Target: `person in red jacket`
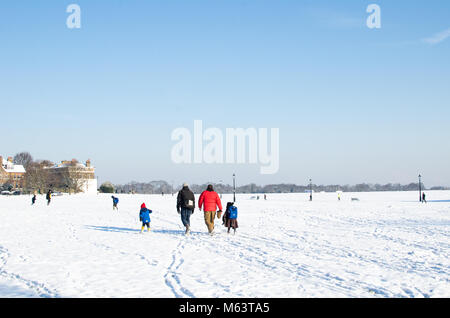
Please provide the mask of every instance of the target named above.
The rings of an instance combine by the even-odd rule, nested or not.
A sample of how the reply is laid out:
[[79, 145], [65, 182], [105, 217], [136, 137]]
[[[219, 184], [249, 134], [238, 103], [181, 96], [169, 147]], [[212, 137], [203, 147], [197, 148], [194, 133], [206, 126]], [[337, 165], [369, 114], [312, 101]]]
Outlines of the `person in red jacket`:
[[198, 202], [198, 206], [200, 210], [203, 208], [205, 222], [207, 226], [209, 234], [214, 235], [214, 221], [216, 214], [216, 206], [219, 210], [219, 216], [222, 212], [222, 206], [221, 201], [219, 196], [213, 189], [213, 185], [208, 185], [207, 190], [201, 194]]

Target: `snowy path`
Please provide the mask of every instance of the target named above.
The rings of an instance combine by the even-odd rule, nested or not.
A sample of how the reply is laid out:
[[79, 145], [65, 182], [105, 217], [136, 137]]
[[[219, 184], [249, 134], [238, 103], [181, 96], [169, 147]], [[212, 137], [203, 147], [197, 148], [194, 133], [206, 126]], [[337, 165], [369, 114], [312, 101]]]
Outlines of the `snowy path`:
[[[209, 237], [201, 212], [196, 210], [191, 219], [192, 233], [187, 238], [174, 208], [176, 197], [155, 195], [120, 195], [119, 211], [113, 211], [110, 195], [86, 196], [82, 195], [55, 197], [51, 205], [46, 207], [44, 197], [39, 197], [36, 206], [30, 206], [31, 198], [27, 196], [0, 197], [0, 297], [314, 297], [450, 297], [450, 191], [429, 191], [426, 196], [434, 202], [423, 204], [416, 202], [416, 192], [344, 194], [341, 201], [337, 201], [336, 194], [316, 194], [313, 202], [308, 202], [306, 194], [270, 194], [267, 201], [250, 199], [252, 195], [238, 195], [239, 227], [237, 235], [227, 234], [220, 220], [216, 220], [217, 236]], [[138, 219], [138, 208], [143, 201], [152, 209], [152, 231], [141, 234]], [[358, 196], [360, 202], [350, 202], [351, 196]], [[232, 196], [223, 195], [224, 206]]]

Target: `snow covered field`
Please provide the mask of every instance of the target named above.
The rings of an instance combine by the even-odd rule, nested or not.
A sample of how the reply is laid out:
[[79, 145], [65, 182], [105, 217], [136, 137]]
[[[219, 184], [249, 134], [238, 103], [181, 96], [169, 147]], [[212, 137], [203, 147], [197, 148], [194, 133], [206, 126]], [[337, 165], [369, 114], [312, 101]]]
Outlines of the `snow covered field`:
[[[119, 211], [113, 211], [110, 195], [78, 195], [54, 197], [50, 206], [46, 205], [45, 196], [40, 196], [35, 206], [31, 206], [31, 196], [0, 197], [0, 297], [275, 297], [450, 297], [450, 191], [427, 191], [428, 204], [417, 203], [418, 192], [343, 193], [339, 202], [335, 193], [315, 193], [313, 202], [308, 202], [308, 194], [268, 194], [268, 201], [252, 199], [255, 195], [243, 194], [237, 196], [240, 227], [236, 235], [228, 235], [220, 220], [216, 220], [216, 236], [210, 237], [207, 233], [202, 211], [196, 210], [191, 219], [192, 235], [185, 238], [179, 216], [176, 211], [176, 195], [120, 195]], [[152, 210], [152, 232], [141, 234], [138, 213], [142, 201]], [[223, 204], [232, 199], [232, 195], [223, 195]], [[355, 196], [361, 201], [350, 201]]]

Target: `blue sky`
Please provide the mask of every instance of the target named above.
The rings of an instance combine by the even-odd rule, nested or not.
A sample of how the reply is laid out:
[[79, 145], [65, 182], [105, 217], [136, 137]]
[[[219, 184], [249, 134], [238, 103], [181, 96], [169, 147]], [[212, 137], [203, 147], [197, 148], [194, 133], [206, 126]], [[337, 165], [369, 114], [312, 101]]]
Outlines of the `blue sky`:
[[[415, 182], [420, 172], [426, 185], [450, 185], [450, 124], [450, 3], [446, 1], [359, 1], [245, 0], [83, 1], [29, 1], [17, 0], [0, 3], [0, 99], [2, 130], [1, 152], [4, 157], [26, 149], [37, 159], [49, 159], [56, 162], [66, 159], [93, 160], [100, 180], [121, 183], [162, 179], [176, 182], [232, 182], [231, 176], [235, 171], [241, 183], [289, 183], [306, 184], [311, 177], [316, 184], [334, 184]], [[195, 119], [202, 120], [205, 128], [280, 128], [280, 169], [276, 175], [260, 175], [258, 165], [176, 165], [171, 160], [171, 132], [178, 127], [192, 128]], [[368, 29], [366, 7], [373, 2], [381, 7], [382, 29]], [[68, 29], [66, 7], [74, 2], [81, 7], [81, 29]]]

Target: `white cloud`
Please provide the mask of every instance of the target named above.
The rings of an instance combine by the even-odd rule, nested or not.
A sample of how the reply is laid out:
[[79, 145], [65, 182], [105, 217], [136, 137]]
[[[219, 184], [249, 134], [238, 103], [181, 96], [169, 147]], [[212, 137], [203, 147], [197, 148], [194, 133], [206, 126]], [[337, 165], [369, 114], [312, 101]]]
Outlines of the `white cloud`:
[[423, 39], [423, 42], [433, 45], [440, 43], [447, 39], [449, 36], [450, 38], [450, 28], [446, 30], [438, 33], [428, 38]]

